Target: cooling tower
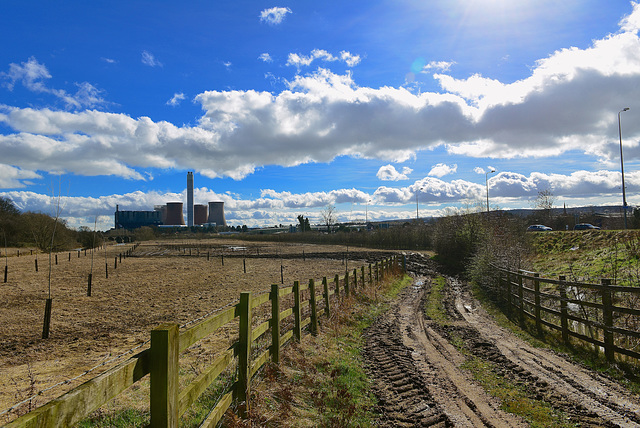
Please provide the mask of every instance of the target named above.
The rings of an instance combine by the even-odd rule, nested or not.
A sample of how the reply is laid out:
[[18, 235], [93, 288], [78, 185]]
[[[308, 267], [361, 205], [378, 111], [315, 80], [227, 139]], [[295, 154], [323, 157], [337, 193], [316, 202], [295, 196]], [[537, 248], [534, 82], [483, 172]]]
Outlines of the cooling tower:
[[172, 225], [176, 226], [185, 224], [183, 214], [183, 202], [168, 202], [167, 204], [165, 225]]
[[193, 172], [188, 172], [187, 177], [187, 225], [190, 227], [194, 225], [194, 206], [193, 201], [194, 183]]
[[207, 207], [206, 205], [196, 204], [198, 205], [194, 205], [194, 221], [195, 225], [201, 225], [205, 223], [207, 223]]
[[217, 226], [227, 226], [224, 213], [224, 202], [209, 202], [209, 214], [208, 223], [216, 223]]

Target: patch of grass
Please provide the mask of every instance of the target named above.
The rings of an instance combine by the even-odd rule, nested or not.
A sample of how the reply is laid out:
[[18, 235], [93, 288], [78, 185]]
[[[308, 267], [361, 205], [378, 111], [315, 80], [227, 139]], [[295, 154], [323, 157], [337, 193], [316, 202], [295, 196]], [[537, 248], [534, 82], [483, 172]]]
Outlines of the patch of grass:
[[367, 427], [375, 425], [376, 415], [374, 411], [375, 401], [364, 367], [362, 352], [364, 341], [363, 332], [388, 306], [391, 299], [413, 281], [410, 277], [405, 276], [385, 284], [378, 290], [359, 289], [357, 295], [341, 301], [330, 319], [326, 321], [318, 336], [305, 336], [300, 344], [293, 344], [285, 348], [280, 366], [270, 365], [254, 389], [253, 408], [251, 418], [253, 423], [269, 427], [314, 427], [318, 426], [339, 427]]
[[425, 315], [430, 319], [441, 325], [445, 325], [449, 320], [443, 305], [444, 299], [444, 295], [443, 293], [446, 282], [445, 277], [439, 276], [432, 279], [430, 291], [425, 302]]
[[149, 413], [136, 409], [124, 409], [126, 410], [111, 412], [97, 411], [88, 418], [76, 425], [77, 428], [108, 428], [125, 428], [137, 426], [144, 426], [150, 423]]

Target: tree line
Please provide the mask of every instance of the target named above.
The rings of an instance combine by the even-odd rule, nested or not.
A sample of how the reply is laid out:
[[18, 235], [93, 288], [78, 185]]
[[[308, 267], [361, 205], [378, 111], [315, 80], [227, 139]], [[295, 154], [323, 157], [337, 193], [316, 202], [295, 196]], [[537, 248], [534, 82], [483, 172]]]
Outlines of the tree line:
[[80, 247], [85, 248], [92, 248], [101, 244], [104, 238], [101, 233], [93, 231], [85, 226], [76, 230], [69, 228], [64, 220], [52, 216], [44, 213], [34, 212], [21, 212], [15, 205], [12, 200], [6, 197], [0, 197], [0, 245], [4, 247], [18, 247], [33, 246], [42, 251], [62, 251]]

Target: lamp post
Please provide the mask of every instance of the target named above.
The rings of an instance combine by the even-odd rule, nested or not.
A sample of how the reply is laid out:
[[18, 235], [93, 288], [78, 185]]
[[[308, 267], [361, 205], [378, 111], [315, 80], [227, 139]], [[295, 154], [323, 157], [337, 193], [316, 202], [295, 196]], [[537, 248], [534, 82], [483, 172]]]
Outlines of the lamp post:
[[421, 186], [416, 192], [416, 219], [418, 222], [419, 218], [419, 214], [418, 197], [419, 191], [423, 190], [423, 188]]
[[368, 203], [372, 201], [370, 199], [366, 201], [365, 218], [365, 228], [368, 223]]
[[489, 206], [489, 197], [488, 180], [488, 176], [490, 173], [494, 173], [496, 171], [493, 169], [485, 173], [486, 191], [487, 209], [487, 215], [488, 215], [490, 211]]
[[626, 194], [624, 176], [623, 153], [622, 143], [621, 130], [621, 126], [620, 113], [630, 109], [627, 107], [618, 112], [619, 137], [620, 143], [621, 170], [622, 180], [622, 188], [623, 202], [624, 224], [624, 228], [627, 229], [627, 209]]

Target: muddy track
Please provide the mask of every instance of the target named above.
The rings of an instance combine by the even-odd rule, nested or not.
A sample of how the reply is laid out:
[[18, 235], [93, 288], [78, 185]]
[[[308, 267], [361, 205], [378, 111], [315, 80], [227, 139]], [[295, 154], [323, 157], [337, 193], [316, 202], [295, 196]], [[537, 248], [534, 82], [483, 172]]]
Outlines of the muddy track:
[[424, 302], [431, 290], [431, 278], [438, 275], [431, 264], [418, 256], [408, 256], [407, 268], [416, 279], [413, 285], [402, 292], [387, 313], [380, 317], [366, 333], [365, 357], [375, 393], [379, 400], [380, 426], [489, 427], [529, 426], [524, 420], [501, 410], [501, 402], [489, 396], [472, 380], [472, 373], [460, 367], [470, 358], [476, 358], [486, 363], [498, 378], [519, 385], [529, 399], [550, 404], [552, 412], [561, 415], [568, 424], [584, 427], [640, 427], [640, 397], [630, 394], [614, 382], [570, 362], [558, 355], [545, 349], [537, 349], [497, 325], [470, 295], [463, 284], [451, 278], [447, 279], [442, 305], [447, 315], [447, 322], [439, 323], [426, 319], [424, 313]]

